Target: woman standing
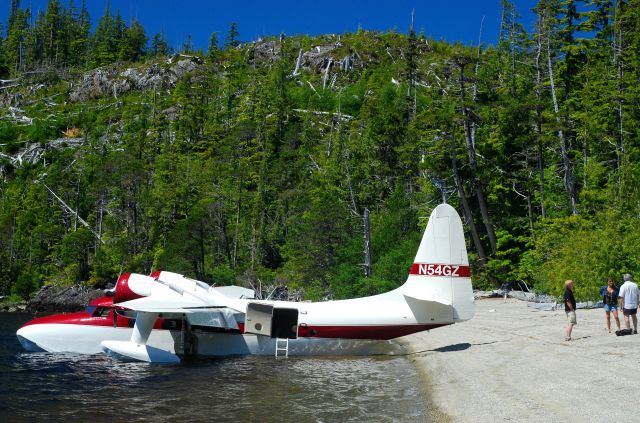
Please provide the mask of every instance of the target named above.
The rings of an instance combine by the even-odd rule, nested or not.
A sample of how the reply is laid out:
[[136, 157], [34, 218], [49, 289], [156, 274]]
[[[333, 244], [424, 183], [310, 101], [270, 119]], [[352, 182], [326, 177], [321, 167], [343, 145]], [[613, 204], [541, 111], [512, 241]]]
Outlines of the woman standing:
[[606, 315], [606, 320], [608, 332], [611, 333], [611, 326], [610, 317], [612, 312], [617, 325], [618, 331], [620, 330], [620, 321], [618, 315], [618, 301], [619, 289], [614, 283], [613, 279], [609, 276], [607, 279], [607, 284], [601, 288], [600, 292], [604, 306], [603, 307], [605, 311]]

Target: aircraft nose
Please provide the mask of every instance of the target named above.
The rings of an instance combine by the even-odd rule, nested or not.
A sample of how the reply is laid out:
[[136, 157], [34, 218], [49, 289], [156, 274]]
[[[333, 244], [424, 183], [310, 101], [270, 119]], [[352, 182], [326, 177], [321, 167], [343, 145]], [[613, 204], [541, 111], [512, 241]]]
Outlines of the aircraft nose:
[[35, 341], [35, 337], [37, 336], [37, 330], [32, 326], [26, 326], [19, 329], [16, 333], [17, 338], [20, 343], [25, 350], [32, 352], [41, 352], [45, 351], [43, 348], [39, 347]]

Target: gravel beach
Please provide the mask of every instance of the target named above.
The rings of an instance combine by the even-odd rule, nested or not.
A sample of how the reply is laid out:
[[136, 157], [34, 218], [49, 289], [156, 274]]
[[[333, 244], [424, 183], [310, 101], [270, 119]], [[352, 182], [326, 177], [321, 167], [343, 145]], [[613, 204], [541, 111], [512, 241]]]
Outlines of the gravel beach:
[[[607, 333], [603, 309], [577, 310], [578, 325], [574, 328], [572, 341], [564, 341], [566, 322], [564, 310], [540, 311], [528, 307], [526, 302], [510, 299], [505, 303], [500, 299], [476, 300], [476, 315], [471, 321], [409, 336], [402, 339], [410, 353], [408, 357], [425, 376], [425, 390], [430, 396], [428, 401], [437, 407], [431, 417], [436, 421], [473, 422], [524, 421], [566, 422], [639, 421], [637, 405], [640, 395], [640, 335], [617, 337], [613, 332], [617, 328], [612, 318], [612, 334]], [[620, 313], [621, 325], [625, 326]]]

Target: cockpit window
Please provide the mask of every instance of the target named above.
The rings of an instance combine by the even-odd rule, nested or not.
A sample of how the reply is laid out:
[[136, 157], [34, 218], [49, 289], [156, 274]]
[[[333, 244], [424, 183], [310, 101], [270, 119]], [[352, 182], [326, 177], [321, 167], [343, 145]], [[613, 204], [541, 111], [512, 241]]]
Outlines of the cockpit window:
[[106, 317], [108, 316], [111, 309], [106, 307], [97, 307], [97, 308], [93, 314], [93, 317]]
[[87, 306], [85, 310], [88, 313], [92, 315], [96, 308], [96, 306]]

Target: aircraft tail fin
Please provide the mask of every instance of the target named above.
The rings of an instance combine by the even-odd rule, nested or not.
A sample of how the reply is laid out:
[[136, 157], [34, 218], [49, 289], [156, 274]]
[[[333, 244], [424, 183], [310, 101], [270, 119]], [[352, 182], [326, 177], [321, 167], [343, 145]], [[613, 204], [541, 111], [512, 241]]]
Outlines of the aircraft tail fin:
[[407, 281], [400, 289], [402, 293], [410, 303], [433, 302], [449, 307], [441, 309], [445, 313], [438, 319], [449, 319], [453, 322], [468, 320], [474, 316], [475, 310], [471, 280], [471, 274], [468, 259], [462, 223], [458, 214], [454, 208], [447, 204], [440, 204], [432, 212], [409, 275]]

